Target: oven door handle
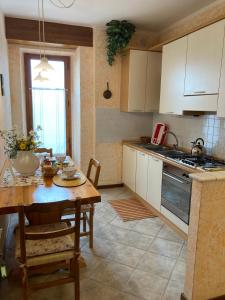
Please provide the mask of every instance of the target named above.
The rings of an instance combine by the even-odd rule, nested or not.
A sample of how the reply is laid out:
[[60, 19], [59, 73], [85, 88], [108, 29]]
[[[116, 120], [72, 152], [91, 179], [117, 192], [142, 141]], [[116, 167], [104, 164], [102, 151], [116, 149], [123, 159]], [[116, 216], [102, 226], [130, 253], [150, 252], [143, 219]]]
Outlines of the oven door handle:
[[183, 184], [188, 183], [190, 182], [183, 181], [179, 179], [176, 177], [175, 177], [164, 171], [163, 170], [163, 175], [164, 175], [178, 182]]

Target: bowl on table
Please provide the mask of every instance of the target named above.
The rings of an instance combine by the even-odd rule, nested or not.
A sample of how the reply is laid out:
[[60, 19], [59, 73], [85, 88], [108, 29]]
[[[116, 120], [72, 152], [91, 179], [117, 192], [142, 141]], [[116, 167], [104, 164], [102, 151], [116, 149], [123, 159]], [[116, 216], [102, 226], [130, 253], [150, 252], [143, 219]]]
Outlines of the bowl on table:
[[77, 168], [73, 166], [67, 166], [69, 167], [64, 167], [63, 170], [63, 174], [66, 178], [70, 179], [68, 178], [74, 178], [75, 175], [77, 171]]
[[55, 157], [58, 163], [62, 164], [64, 162], [66, 158], [66, 154], [62, 154], [58, 153], [54, 155], [56, 156]]

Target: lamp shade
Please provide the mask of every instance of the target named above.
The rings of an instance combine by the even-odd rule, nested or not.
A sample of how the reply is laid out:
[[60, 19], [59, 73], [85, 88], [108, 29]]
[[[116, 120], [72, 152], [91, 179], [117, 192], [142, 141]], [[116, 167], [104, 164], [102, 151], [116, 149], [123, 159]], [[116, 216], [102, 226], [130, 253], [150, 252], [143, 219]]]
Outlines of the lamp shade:
[[34, 79], [34, 81], [45, 82], [50, 80], [46, 77], [44, 77], [41, 73], [40, 71], [38, 74]]
[[43, 57], [40, 59], [40, 63], [34, 68], [40, 72], [45, 71], [54, 71], [54, 69], [51, 65], [50, 63], [49, 65], [48, 59], [46, 57]]

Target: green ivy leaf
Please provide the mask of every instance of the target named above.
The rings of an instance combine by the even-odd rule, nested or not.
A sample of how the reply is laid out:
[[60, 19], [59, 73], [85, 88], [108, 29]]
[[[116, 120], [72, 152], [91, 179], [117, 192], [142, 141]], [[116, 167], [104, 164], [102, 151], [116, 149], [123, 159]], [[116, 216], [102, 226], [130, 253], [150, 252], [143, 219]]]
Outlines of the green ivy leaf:
[[132, 24], [125, 20], [120, 21], [118, 20], [111, 20], [110, 22], [106, 23], [107, 29], [106, 28], [107, 40], [107, 47], [106, 45], [107, 51], [107, 59], [108, 63], [112, 66], [113, 62], [115, 61], [115, 57], [117, 53], [121, 53], [123, 49], [127, 47], [131, 38], [135, 31], [135, 25]]

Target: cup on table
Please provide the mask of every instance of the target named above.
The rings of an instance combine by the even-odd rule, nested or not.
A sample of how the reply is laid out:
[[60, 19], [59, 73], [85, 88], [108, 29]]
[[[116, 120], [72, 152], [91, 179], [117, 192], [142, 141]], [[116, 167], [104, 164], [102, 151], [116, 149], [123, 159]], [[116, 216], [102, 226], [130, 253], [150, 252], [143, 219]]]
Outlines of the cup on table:
[[76, 173], [77, 169], [77, 168], [73, 166], [68, 166], [70, 167], [64, 167], [63, 170], [63, 174], [68, 178], [73, 178]]

